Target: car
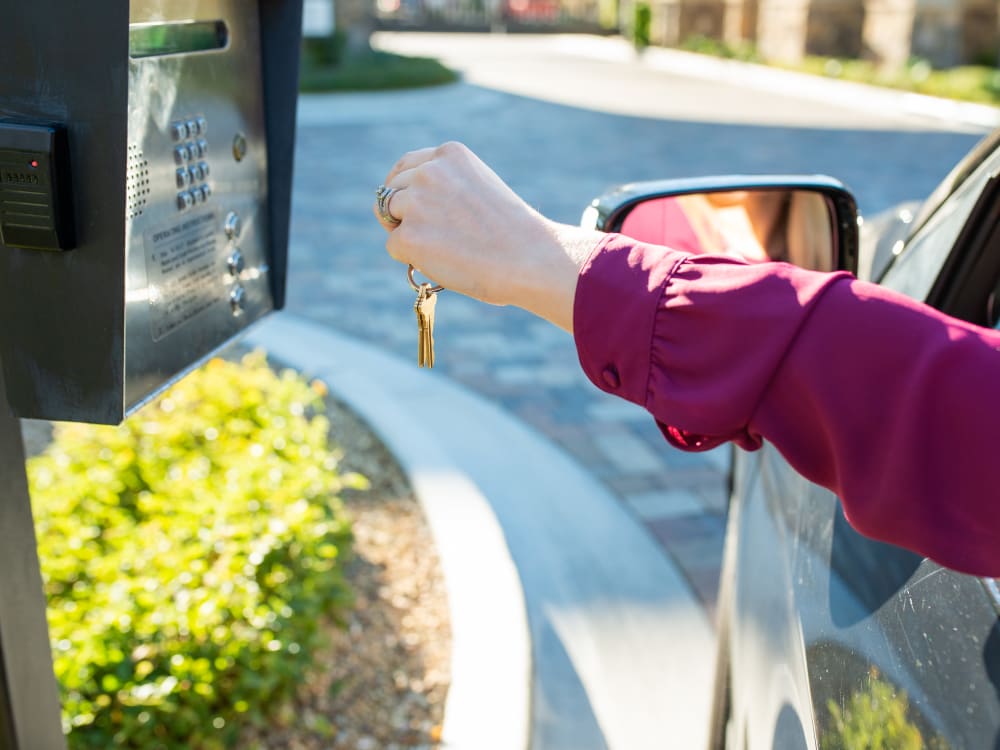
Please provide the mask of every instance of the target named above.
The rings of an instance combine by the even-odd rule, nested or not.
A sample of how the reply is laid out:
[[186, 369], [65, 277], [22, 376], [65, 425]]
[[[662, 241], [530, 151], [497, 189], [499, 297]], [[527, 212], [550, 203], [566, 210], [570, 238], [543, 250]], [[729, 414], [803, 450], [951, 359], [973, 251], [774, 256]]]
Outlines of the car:
[[[1000, 588], [996, 581], [954, 572], [913, 552], [864, 537], [848, 524], [837, 496], [799, 476], [774, 447], [766, 444], [757, 452], [734, 449], [727, 526], [718, 604], [718, 651], [710, 750], [728, 750], [1000, 749]], [[657, 212], [678, 208], [663, 201], [678, 201], [693, 227], [697, 225], [695, 203], [735, 207], [741, 221], [749, 214], [747, 195], [788, 203], [790, 195], [816, 196], [828, 207], [823, 219], [809, 233], [828, 239], [829, 266], [848, 270], [980, 326], [997, 327], [1000, 322], [1000, 133], [985, 137], [925, 202], [900, 206], [862, 223], [848, 190], [830, 177], [731, 177], [630, 184], [597, 198], [584, 214], [584, 225], [633, 235], [642, 240], [670, 242], [668, 222], [656, 222]], [[708, 249], [747, 253], [739, 240]]]

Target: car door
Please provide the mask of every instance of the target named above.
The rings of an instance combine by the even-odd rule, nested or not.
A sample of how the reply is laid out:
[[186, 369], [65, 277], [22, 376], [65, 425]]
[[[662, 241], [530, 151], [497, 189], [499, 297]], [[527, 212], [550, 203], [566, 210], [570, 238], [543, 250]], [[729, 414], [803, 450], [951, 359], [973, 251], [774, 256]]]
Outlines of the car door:
[[[910, 552], [862, 537], [847, 524], [835, 495], [800, 478], [774, 449], [766, 445], [759, 453], [740, 455], [726, 572], [733, 579], [722, 590], [731, 600], [720, 608], [730, 616], [722, 631], [727, 635], [731, 705], [728, 736], [733, 747], [846, 749], [876, 746], [877, 737], [885, 748], [1000, 748], [1000, 635], [995, 584], [945, 569]], [[881, 263], [883, 284], [979, 324], [995, 325], [1000, 313], [1000, 191], [996, 177], [1000, 164], [995, 137], [988, 140], [954, 171], [916, 219], [909, 240], [896, 240]]]

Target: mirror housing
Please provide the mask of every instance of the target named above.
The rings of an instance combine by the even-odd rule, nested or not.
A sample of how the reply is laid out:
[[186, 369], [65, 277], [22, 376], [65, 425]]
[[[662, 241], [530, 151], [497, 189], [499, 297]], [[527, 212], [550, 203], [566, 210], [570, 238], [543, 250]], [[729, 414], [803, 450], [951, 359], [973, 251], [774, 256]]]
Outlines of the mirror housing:
[[[622, 232], [628, 218], [638, 206], [652, 206], [654, 201], [690, 196], [718, 202], [725, 198], [722, 194], [747, 194], [752, 197], [767, 193], [788, 199], [797, 194], [806, 196], [810, 202], [822, 201], [829, 214], [829, 237], [819, 237], [832, 253], [830, 261], [813, 267], [817, 270], [844, 270], [856, 275], [858, 266], [859, 232], [859, 216], [855, 199], [848, 189], [836, 179], [822, 175], [806, 176], [734, 176], [702, 177], [629, 183], [615, 188], [594, 200], [583, 213], [580, 226], [606, 232]], [[670, 244], [668, 238], [642, 236], [636, 239], [662, 244]]]

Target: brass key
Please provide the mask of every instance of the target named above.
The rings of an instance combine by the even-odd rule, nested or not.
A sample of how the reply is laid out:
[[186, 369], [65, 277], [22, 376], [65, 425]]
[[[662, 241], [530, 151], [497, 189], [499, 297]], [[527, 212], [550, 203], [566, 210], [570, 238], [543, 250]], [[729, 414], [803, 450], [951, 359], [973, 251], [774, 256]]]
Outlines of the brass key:
[[435, 285], [425, 282], [418, 284], [414, 276], [416, 270], [413, 265], [409, 265], [407, 273], [408, 282], [413, 290], [417, 292], [417, 298], [414, 305], [414, 309], [418, 323], [418, 367], [434, 368], [434, 347], [433, 332], [437, 293], [445, 288], [440, 285]]
[[414, 307], [418, 323], [418, 367], [434, 368], [434, 348], [433, 331], [436, 306], [436, 293], [430, 284], [425, 282], [420, 285], [417, 291], [417, 297]]

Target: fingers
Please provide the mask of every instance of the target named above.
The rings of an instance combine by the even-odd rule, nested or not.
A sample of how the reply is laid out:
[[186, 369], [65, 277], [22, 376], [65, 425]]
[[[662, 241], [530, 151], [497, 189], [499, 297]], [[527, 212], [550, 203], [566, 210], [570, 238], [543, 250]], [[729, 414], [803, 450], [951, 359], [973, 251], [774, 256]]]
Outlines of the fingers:
[[413, 169], [431, 160], [437, 155], [438, 147], [429, 147], [407, 153], [396, 163], [385, 179], [387, 185], [402, 173]]
[[386, 221], [378, 209], [377, 201], [372, 207], [373, 213], [381, 226], [388, 232], [391, 232], [399, 226], [399, 224]]

